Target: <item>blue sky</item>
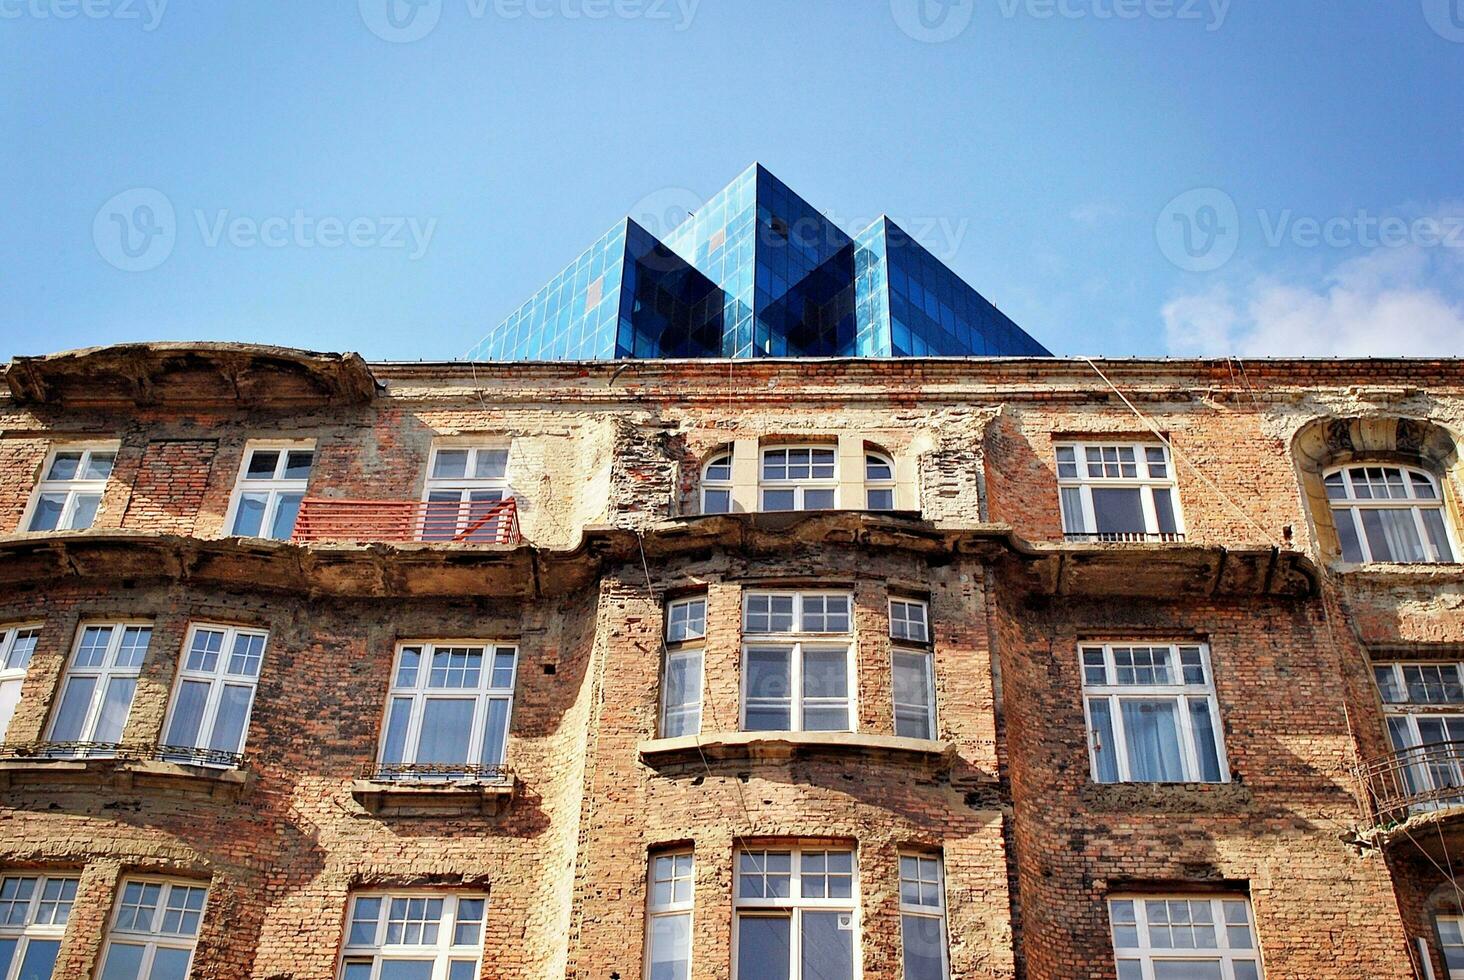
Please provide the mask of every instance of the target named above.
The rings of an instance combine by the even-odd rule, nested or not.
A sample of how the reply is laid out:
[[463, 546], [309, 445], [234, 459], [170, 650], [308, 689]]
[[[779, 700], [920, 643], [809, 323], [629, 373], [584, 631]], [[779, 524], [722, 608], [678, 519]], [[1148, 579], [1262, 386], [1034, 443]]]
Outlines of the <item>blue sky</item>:
[[137, 339], [227, 339], [360, 352], [383, 360], [461, 357], [485, 332], [626, 212], [647, 218], [711, 195], [755, 159], [848, 226], [887, 212], [1058, 354], [1464, 354], [1464, 0], [238, 0], [0, 0], [0, 147], [4, 232], [0, 239], [0, 358]]

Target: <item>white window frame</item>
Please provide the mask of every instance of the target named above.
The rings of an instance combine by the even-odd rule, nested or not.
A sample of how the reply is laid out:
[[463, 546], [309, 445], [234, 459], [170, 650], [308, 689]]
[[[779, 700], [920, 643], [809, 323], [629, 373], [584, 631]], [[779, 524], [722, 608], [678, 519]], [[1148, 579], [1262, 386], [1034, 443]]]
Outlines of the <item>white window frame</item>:
[[[853, 592], [837, 590], [752, 590], [743, 593], [743, 646], [739, 698], [739, 726], [741, 731], [749, 731], [747, 719], [749, 704], [749, 655], [754, 648], [788, 649], [790, 654], [788, 707], [791, 727], [787, 731], [806, 732], [805, 717], [807, 707], [829, 708], [841, 701], [847, 704], [849, 727], [844, 729], [814, 729], [814, 731], [842, 731], [853, 732], [858, 730], [858, 698], [856, 652], [854, 641], [855, 606]], [[847, 697], [843, 699], [819, 698], [810, 702], [803, 694], [803, 665], [806, 652], [840, 651], [845, 656]], [[753, 632], [749, 625], [752, 598], [792, 597], [792, 630], [783, 632]], [[843, 598], [846, 602], [849, 624], [847, 632], [807, 631], [807, 599]], [[762, 695], [754, 699], [764, 706], [779, 706], [770, 702], [785, 700]]]
[[[80, 878], [75, 875], [50, 875], [42, 873], [12, 872], [0, 876], [0, 897], [12, 882], [32, 881], [31, 894], [25, 901], [25, 910], [20, 923], [0, 922], [0, 940], [12, 940], [16, 942], [8, 968], [0, 968], [0, 980], [17, 980], [32, 942], [37, 941], [57, 944], [59, 949], [75, 900]], [[14, 905], [20, 904], [13, 895], [0, 899], [0, 905], [9, 913]], [[53, 885], [59, 886], [60, 893], [46, 900], [46, 890]]]
[[[1215, 782], [1204, 780], [1197, 733], [1192, 723], [1189, 701], [1207, 698], [1213, 725], [1220, 784], [1232, 781], [1226, 751], [1224, 727], [1220, 717], [1209, 644], [1195, 642], [1135, 641], [1086, 641], [1079, 644], [1079, 675], [1082, 680], [1082, 696], [1092, 779], [1101, 784], [1099, 752], [1112, 750], [1114, 756], [1117, 778], [1112, 784], [1135, 783], [1128, 755], [1121, 705], [1124, 700], [1173, 700], [1177, 705], [1179, 746], [1184, 772], [1182, 783]], [[1168, 649], [1172, 684], [1120, 684], [1114, 651], [1119, 649]], [[1091, 712], [1092, 700], [1108, 701], [1114, 743], [1112, 747], [1102, 746]], [[1204, 683], [1185, 683], [1181, 651], [1198, 649]], [[1105, 681], [1101, 684], [1089, 681], [1087, 654], [1102, 650]]]
[[[488, 911], [488, 894], [477, 892], [407, 889], [403, 890], [374, 890], [351, 893], [336, 976], [346, 978], [348, 966], [360, 965], [360, 961], [370, 960], [369, 975], [372, 980], [380, 976], [383, 963], [395, 960], [421, 961], [429, 958], [433, 960], [433, 978], [447, 980], [450, 967], [457, 963], [472, 962], [471, 976], [476, 979], [481, 972]], [[438, 941], [434, 944], [385, 943], [393, 901], [441, 900], [443, 904], [437, 923]], [[358, 901], [378, 899], [381, 903], [376, 919], [375, 934], [371, 943], [351, 943]], [[482, 902], [482, 917], [478, 921], [478, 935], [476, 944], [457, 944], [458, 910], [462, 901]]]
[[[928, 601], [892, 595], [888, 601], [891, 647], [891, 691], [895, 732], [898, 737], [902, 709], [907, 715], [917, 710], [924, 713], [929, 734], [925, 738], [936, 739], [938, 733], [937, 702], [935, 683], [934, 659]], [[898, 701], [894, 682], [897, 659], [902, 657], [922, 659], [928, 699], [925, 704]], [[913, 619], [910, 614], [914, 610], [919, 610], [919, 616]], [[911, 628], [918, 625], [918, 632]]]
[[[424, 540], [464, 540], [497, 539], [500, 517], [489, 519], [480, 527], [474, 527], [491, 513], [492, 505], [511, 498], [513, 494], [509, 482], [509, 467], [512, 461], [512, 441], [500, 439], [481, 439], [473, 441], [449, 441], [434, 443], [429, 454], [421, 498], [424, 508], [424, 520], [432, 520], [419, 536]], [[435, 476], [439, 456], [446, 452], [465, 452], [464, 475], [460, 477]], [[504, 458], [502, 476], [479, 477], [470, 474], [476, 474], [479, 454], [502, 453]], [[457, 493], [456, 514], [451, 534], [440, 527], [433, 506], [447, 512], [453, 502], [445, 499], [433, 500], [434, 495], [441, 497]]]
[[[0, 694], [0, 743], [6, 739], [9, 726], [23, 694], [23, 687], [30, 663], [42, 629], [42, 623], [23, 623], [0, 627], [0, 692], [13, 691], [14, 697], [11, 701], [8, 694]], [[18, 662], [23, 654], [24, 663]], [[10, 710], [5, 714], [7, 703]]]
[[[759, 977], [738, 976], [741, 923], [747, 917], [789, 918], [789, 980], [802, 980], [802, 915], [807, 911], [846, 913], [849, 918], [848, 928], [854, 933], [851, 939], [854, 980], [862, 978], [862, 958], [860, 908], [860, 880], [857, 849], [852, 846], [829, 845], [789, 846], [767, 846], [734, 849], [732, 883], [734, 916], [731, 955], [733, 980], [763, 980]], [[845, 854], [850, 854], [850, 897], [844, 898], [803, 897], [804, 862], [807, 856], [815, 854]], [[766, 854], [790, 854], [789, 897], [742, 897], [741, 889], [743, 855], [760, 855], [766, 871]]]
[[[901, 942], [902, 958], [907, 940], [904, 930], [904, 919], [908, 916], [939, 920], [940, 925], [942, 960], [942, 978], [950, 977], [949, 940], [943, 859], [939, 853], [903, 850], [898, 853], [897, 860], [900, 885]], [[915, 883], [918, 896], [923, 895], [924, 885], [929, 883], [924, 873], [930, 864], [934, 865], [936, 902], [933, 906], [922, 901], [908, 902], [904, 885], [907, 881]], [[907, 878], [907, 861], [915, 861], [917, 878]]]
[[[898, 509], [898, 495], [896, 474], [894, 461], [887, 453], [866, 449], [864, 455], [864, 486], [865, 508], [872, 511], [893, 511]], [[875, 506], [871, 495], [876, 492], [888, 492], [890, 501], [889, 507]], [[876, 464], [887, 468], [890, 477], [877, 479], [871, 476], [871, 469]]]
[[[418, 757], [426, 704], [430, 700], [474, 700], [473, 720], [463, 767], [507, 765], [519, 664], [519, 649], [516, 644], [491, 641], [438, 639], [422, 641], [405, 641], [397, 644], [376, 759], [382, 767], [429, 765], [442, 767], [441, 773], [403, 771], [396, 775], [379, 777], [400, 780], [420, 780], [462, 778], [450, 763], [418, 763]], [[480, 650], [482, 657], [478, 684], [475, 688], [429, 687], [432, 660], [435, 650]], [[482, 763], [484, 734], [491, 702], [506, 701], [503, 729], [503, 744], [496, 753], [502, 760], [497, 763]], [[401, 761], [392, 763], [385, 758], [393, 709], [397, 701], [410, 699], [411, 703]], [[510, 653], [514, 659], [508, 687], [495, 687], [492, 682], [493, 666], [499, 653]], [[421, 651], [415, 682], [411, 685], [400, 685], [403, 653], [409, 649]]]
[[[1436, 939], [1439, 945], [1440, 956], [1444, 959], [1449, 980], [1464, 980], [1464, 966], [1450, 968], [1447, 963], [1449, 949], [1457, 950], [1460, 959], [1464, 962], [1464, 916], [1456, 915], [1435, 915]], [[1446, 940], [1444, 926], [1447, 923], [1459, 938], [1457, 943]], [[1427, 955], [1426, 945], [1422, 952]]]
[[[1464, 730], [1464, 700], [1414, 701], [1411, 697], [1406, 675], [1409, 668], [1436, 669], [1452, 668], [1457, 683], [1464, 684], [1464, 663], [1453, 661], [1388, 661], [1373, 663], [1373, 679], [1378, 692], [1389, 743], [1394, 753], [1400, 757], [1401, 774], [1411, 792], [1424, 795], [1464, 786], [1464, 741], [1453, 740], [1440, 743], [1425, 740], [1421, 733], [1421, 723], [1430, 722]], [[1415, 811], [1425, 811], [1458, 804], [1464, 796], [1464, 789], [1460, 789], [1459, 797], [1422, 800], [1412, 806]], [[1389, 674], [1389, 687], [1401, 694], [1403, 700], [1388, 700], [1378, 674], [1385, 671]]]
[[[1236, 972], [1236, 963], [1254, 962], [1256, 980], [1264, 980], [1264, 968], [1253, 908], [1250, 901], [1243, 895], [1219, 894], [1125, 894], [1110, 895], [1107, 903], [1110, 923], [1110, 942], [1113, 946], [1119, 980], [1154, 980], [1154, 962], [1220, 962], [1222, 980], [1247, 980]], [[1211, 920], [1216, 936], [1216, 948], [1170, 948], [1153, 946], [1147, 902], [1209, 902]], [[1119, 903], [1133, 903], [1138, 946], [1118, 947], [1115, 935], [1115, 906]], [[1226, 904], [1243, 906], [1250, 943], [1248, 948], [1230, 946]], [[1124, 968], [1125, 962], [1137, 964], [1138, 974]]]
[[[1162, 442], [1092, 441], [1062, 441], [1054, 445], [1060, 509], [1065, 539], [1088, 541], [1184, 541], [1185, 523], [1178, 490], [1176, 469], [1170, 447]], [[1099, 532], [1092, 497], [1093, 489], [1139, 489], [1144, 525], [1143, 531], [1123, 532]], [[1131, 451], [1134, 456], [1135, 476], [1091, 476], [1087, 452], [1091, 449], [1101, 452], [1107, 449]], [[1153, 494], [1159, 489], [1168, 489], [1171, 500], [1175, 527], [1174, 531], [1161, 531]], [[1150, 461], [1148, 453], [1151, 449], [1162, 453], [1165, 477], [1151, 477], [1151, 467], [1161, 461]], [[1070, 494], [1063, 491], [1076, 491], [1080, 502], [1080, 512], [1072, 514], [1068, 499]], [[1073, 460], [1063, 460], [1063, 453], [1071, 449]], [[1063, 471], [1071, 464], [1074, 473], [1065, 475]]]
[[[704, 654], [707, 596], [701, 595], [669, 602], [666, 607], [665, 646], [661, 675], [659, 724], [658, 731], [662, 737], [675, 737], [700, 734], [702, 727], [702, 708], [705, 697]], [[668, 701], [672, 663], [682, 660], [695, 660], [694, 674], [697, 680], [697, 696], [695, 701], [674, 705]], [[672, 720], [679, 715], [687, 720], [687, 731], [672, 734]], [[694, 611], [700, 606], [699, 618]]]
[[[226, 536], [240, 536], [235, 529], [241, 502], [246, 495], [266, 495], [266, 503], [261, 519], [258, 540], [289, 540], [289, 535], [281, 539], [268, 537], [278, 515], [280, 501], [283, 496], [298, 494], [303, 498], [308, 494], [308, 486], [319, 460], [316, 440], [306, 440], [250, 440], [245, 444], [224, 525]], [[248, 478], [248, 466], [256, 451], [279, 451], [273, 477], [266, 479]], [[311, 474], [304, 479], [286, 479], [281, 476], [287, 465], [288, 453], [307, 451], [312, 453]]]
[[[34, 533], [54, 533], [58, 531], [86, 530], [94, 526], [95, 516], [100, 515], [107, 485], [115, 469], [121, 441], [55, 444], [49, 450], [19, 525], [22, 531], [30, 532], [43, 495], [66, 494], [56, 529]], [[107, 476], [99, 479], [51, 480], [49, 475], [58, 454], [82, 453], [77, 469], [78, 474], [85, 474], [95, 454], [110, 454], [113, 458]], [[97, 507], [92, 521], [83, 527], [72, 527], [76, 512], [78, 497], [97, 497]]]
[[[704, 515], [732, 513], [736, 509], [735, 505], [733, 484], [734, 456], [731, 447], [718, 451], [702, 466], [700, 476], [700, 513]], [[726, 493], [727, 509], [710, 509], [707, 502], [709, 493]], [[725, 466], [726, 477], [712, 475], [713, 468], [720, 469]]]
[[[1444, 499], [1442, 481], [1433, 473], [1423, 468], [1395, 463], [1356, 461], [1345, 465], [1330, 468], [1323, 472], [1323, 484], [1338, 539], [1338, 554], [1342, 555], [1342, 521], [1349, 521], [1361, 554], [1361, 564], [1367, 564], [1384, 561], [1374, 558], [1362, 519], [1362, 512], [1368, 510], [1406, 511], [1411, 515], [1414, 527], [1425, 556], [1420, 563], [1433, 564], [1451, 564], [1459, 561], [1460, 551], [1459, 540]], [[1403, 476], [1403, 484], [1407, 497], [1357, 497], [1352, 470], [1398, 470]], [[1424, 511], [1436, 511], [1440, 516], [1451, 555], [1443, 556], [1433, 541], [1423, 517]], [[1434, 498], [1418, 497], [1413, 478], [1421, 478], [1433, 489]], [[1345, 497], [1332, 498], [1333, 477], [1339, 477]], [[1393, 557], [1389, 562], [1409, 563]]]
[[[760, 447], [758, 459], [758, 476], [759, 510], [765, 512], [779, 512], [790, 513], [810, 510], [837, 509], [839, 505], [839, 453], [836, 444], [779, 444]], [[788, 455], [800, 451], [808, 451], [810, 475], [814, 466], [812, 452], [828, 453], [832, 458], [832, 471], [829, 477], [772, 478], [766, 477], [768, 456], [783, 452], [785, 471], [789, 464]], [[794, 495], [794, 507], [773, 511], [766, 505], [766, 495], [770, 491], [792, 491]], [[832, 494], [830, 508], [810, 508], [806, 506], [806, 495], [809, 490], [826, 491]]]
[[[142, 946], [143, 952], [137, 976], [139, 980], [150, 976], [158, 949], [185, 950], [189, 955], [188, 975], [192, 974], [193, 956], [208, 908], [209, 888], [207, 882], [143, 875], [129, 875], [119, 881], [109, 923], [109, 927], [97, 976], [103, 975], [112, 950], [116, 945]], [[174, 889], [201, 889], [204, 894], [202, 905], [197, 911], [199, 927], [192, 935], [161, 932]], [[147, 930], [119, 928], [127, 887], [132, 884], [147, 885], [152, 883], [162, 887]]]
[[[115, 680], [130, 679], [134, 682], [118, 743], [98, 743], [96, 747], [68, 751], [57, 746], [49, 751], [49, 755], [72, 757], [106, 757], [114, 754], [114, 746], [119, 744], [136, 697], [136, 682], [151, 650], [154, 622], [143, 620], [117, 620], [113, 621], [85, 621], [79, 624], [55, 700], [48, 726], [47, 741], [55, 741], [55, 730], [69, 685], [75, 678], [88, 677], [96, 680], [78, 738], [69, 741], [88, 743], [93, 741], [110, 684]], [[78, 666], [77, 658], [88, 628], [110, 628], [111, 632], [99, 666]], [[130, 629], [147, 629], [149, 642], [143, 650], [142, 659], [135, 665], [117, 665], [116, 661], [124, 638]]]
[[[247, 740], [260, 675], [268, 649], [268, 630], [214, 623], [191, 623], [186, 634], [163, 728], [163, 750], [182, 750], [182, 761], [219, 768], [232, 768], [238, 764], [232, 757], [242, 755]], [[186, 745], [169, 740], [183, 687], [187, 682], [208, 683], [203, 714], [194, 741], [211, 742], [225, 686], [248, 687], [249, 695], [237, 744], [231, 747], [211, 747], [207, 745]], [[189, 667], [195, 640], [203, 632], [221, 633], [223, 637], [213, 670]], [[253, 674], [238, 674], [231, 670], [236, 644], [241, 637], [259, 638], [262, 642]]]
[[[694, 912], [695, 900], [695, 853], [688, 849], [652, 853], [649, 857], [647, 875], [647, 917], [644, 953], [644, 978], [651, 980], [655, 949], [655, 928], [658, 921], [685, 917], [690, 935], [685, 963], [688, 977], [692, 976], [692, 965], [695, 955]], [[656, 885], [662, 881], [670, 886], [671, 896], [669, 901], [656, 901]], [[676, 899], [676, 894], [683, 883], [687, 885], [688, 896], [683, 900]], [[664, 862], [669, 862], [670, 877], [659, 877]], [[682, 874], [682, 858], [686, 861], [685, 874]]]

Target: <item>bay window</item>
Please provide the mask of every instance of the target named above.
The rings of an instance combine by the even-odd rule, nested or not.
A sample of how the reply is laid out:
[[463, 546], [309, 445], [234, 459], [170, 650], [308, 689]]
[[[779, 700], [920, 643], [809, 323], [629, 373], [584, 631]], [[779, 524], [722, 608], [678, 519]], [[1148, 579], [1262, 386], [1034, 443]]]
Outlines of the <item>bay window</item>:
[[151, 640], [152, 627], [144, 624], [115, 623], [111, 624], [85, 624], [81, 627], [61, 688], [61, 695], [51, 723], [48, 741], [54, 744], [50, 754], [84, 756], [107, 755], [116, 750], [130, 711], [138, 677]]
[[450, 779], [472, 776], [501, 777], [515, 683], [517, 652], [515, 646], [460, 643], [407, 643], [398, 648], [379, 756], [379, 773], [387, 778]]
[[1324, 486], [1329, 500], [1343, 559], [1350, 562], [1449, 563], [1455, 561], [1456, 551], [1439, 483], [1433, 474], [1412, 467], [1398, 466], [1360, 465], [1333, 469], [1324, 475]]
[[1105, 444], [1076, 442], [1056, 446], [1058, 480], [1064, 535], [1069, 540], [1110, 541], [1183, 540], [1183, 530], [1169, 448], [1161, 443], [1119, 443]]
[[855, 980], [858, 948], [856, 880], [853, 850], [844, 849], [739, 850], [736, 855], [734, 980]]
[[1081, 663], [1093, 780], [1102, 783], [1129, 782], [1227, 782], [1228, 777], [1208, 649], [1202, 644], [1157, 645], [1085, 644], [1081, 647]]
[[263, 631], [221, 626], [195, 625], [190, 628], [185, 653], [173, 695], [162, 751], [165, 757], [177, 761], [226, 766], [237, 764], [244, 744], [267, 637]]
[[340, 980], [478, 980], [481, 966], [486, 899], [483, 895], [434, 892], [359, 893], [352, 898], [341, 963]]
[[[844, 593], [786, 592], [749, 592], [744, 598], [744, 629], [742, 724], [743, 731], [853, 731], [852, 595]], [[777, 637], [777, 641], [765, 641], [761, 637]]]

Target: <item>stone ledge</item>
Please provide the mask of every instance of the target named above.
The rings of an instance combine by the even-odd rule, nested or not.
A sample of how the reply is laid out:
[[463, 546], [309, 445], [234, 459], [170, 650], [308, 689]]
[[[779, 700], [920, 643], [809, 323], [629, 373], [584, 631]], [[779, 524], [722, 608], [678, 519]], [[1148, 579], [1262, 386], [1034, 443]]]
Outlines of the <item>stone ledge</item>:
[[1365, 564], [1337, 563], [1332, 566], [1332, 573], [1345, 585], [1379, 586], [1387, 588], [1403, 585], [1464, 584], [1464, 563], [1379, 563]]
[[481, 780], [471, 779], [435, 782], [411, 781], [393, 781], [358, 779], [351, 783], [351, 795], [367, 812], [377, 816], [392, 817], [467, 815], [497, 815], [507, 809], [517, 793], [517, 780], [510, 778], [503, 780]]
[[107, 788], [116, 791], [153, 790], [195, 796], [204, 796], [223, 801], [237, 800], [254, 785], [254, 773], [246, 770], [182, 764], [157, 760], [106, 758], [37, 758], [0, 759], [0, 791], [15, 789], [46, 789], [66, 786]]
[[1201, 814], [1241, 814], [1250, 812], [1255, 797], [1248, 787], [1233, 781], [1225, 783], [1115, 783], [1111, 784], [1085, 783], [1079, 794], [1080, 801], [1095, 812], [1153, 812], [1168, 815]]
[[940, 770], [949, 769], [956, 757], [955, 745], [948, 741], [919, 739], [854, 732], [724, 732], [644, 741], [637, 746], [641, 762], [652, 768], [710, 761], [778, 761], [816, 756], [857, 757], [864, 761], [877, 760], [928, 766]]

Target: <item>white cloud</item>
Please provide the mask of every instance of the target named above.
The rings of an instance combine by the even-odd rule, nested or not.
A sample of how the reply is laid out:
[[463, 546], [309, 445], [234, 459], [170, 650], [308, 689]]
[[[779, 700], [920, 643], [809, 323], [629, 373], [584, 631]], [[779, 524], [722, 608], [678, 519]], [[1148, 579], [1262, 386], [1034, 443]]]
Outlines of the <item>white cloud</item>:
[[1167, 346], [1172, 354], [1214, 356], [1439, 356], [1464, 354], [1464, 256], [1459, 249], [1410, 247], [1376, 250], [1340, 263], [1314, 285], [1260, 278], [1238, 288], [1221, 285], [1175, 298], [1163, 307]]

